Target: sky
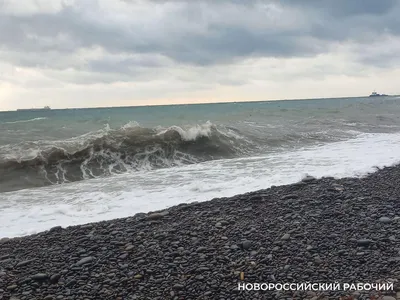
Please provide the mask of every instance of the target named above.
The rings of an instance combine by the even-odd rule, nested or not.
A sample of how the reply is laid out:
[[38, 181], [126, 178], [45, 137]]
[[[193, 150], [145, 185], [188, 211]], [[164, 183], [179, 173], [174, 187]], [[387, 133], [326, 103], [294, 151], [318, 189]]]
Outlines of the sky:
[[308, 98], [357, 96], [368, 95], [374, 90], [390, 94], [400, 94], [400, 17], [400, 0], [266, 0], [262, 1], [252, 0], [170, 0], [0, 0], [0, 110], [48, 106], [55, 108], [145, 105]]

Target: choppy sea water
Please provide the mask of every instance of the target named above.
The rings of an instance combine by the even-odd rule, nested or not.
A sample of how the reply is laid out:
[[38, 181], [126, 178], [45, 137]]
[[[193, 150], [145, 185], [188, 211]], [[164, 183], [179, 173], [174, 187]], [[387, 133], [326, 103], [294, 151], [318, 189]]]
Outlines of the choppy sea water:
[[141, 212], [161, 209], [184, 202], [202, 201], [298, 181], [306, 174], [317, 176], [360, 176], [378, 167], [396, 164], [400, 159], [400, 99], [395, 97], [355, 98], [190, 105], [142, 107], [0, 112], [0, 237], [25, 235], [48, 229], [57, 225], [65, 226], [128, 216]]

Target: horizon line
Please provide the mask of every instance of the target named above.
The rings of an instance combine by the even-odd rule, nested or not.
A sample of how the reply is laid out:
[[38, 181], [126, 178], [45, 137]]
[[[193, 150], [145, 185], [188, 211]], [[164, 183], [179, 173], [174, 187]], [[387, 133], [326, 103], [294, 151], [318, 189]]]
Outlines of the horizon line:
[[[317, 97], [311, 98], [303, 98], [299, 99], [295, 98], [284, 99], [262, 100], [251, 100], [229, 101], [210, 102], [188, 103], [182, 103], [160, 104], [144, 104], [132, 105], [110, 106], [104, 106], [82, 107], [76, 107], [54, 108], [54, 109], [50, 107], [50, 110], [62, 110], [95, 109], [118, 108], [142, 107], [159, 106], [174, 106], [193, 105], [216, 104], [221, 104], [244, 103], [251, 103], [268, 102], [291, 101], [321, 100], [335, 99], [356, 98], [369, 98], [369, 96], [343, 96], [339, 97], [325, 97], [321, 98]], [[20, 108], [12, 110], [0, 110], [0, 112], [15, 112], [19, 109], [28, 110], [32, 109], [32, 111], [36, 109], [40, 111], [42, 109], [47, 106], [36, 108], [38, 107], [25, 108]], [[396, 94], [394, 95], [388, 95], [383, 97], [396, 97], [400, 96]]]

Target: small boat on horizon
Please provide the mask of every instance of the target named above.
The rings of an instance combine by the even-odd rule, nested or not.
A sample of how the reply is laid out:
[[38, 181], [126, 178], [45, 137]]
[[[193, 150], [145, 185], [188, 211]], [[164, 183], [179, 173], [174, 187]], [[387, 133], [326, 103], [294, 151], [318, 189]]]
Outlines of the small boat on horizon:
[[368, 96], [370, 97], [374, 97], [389, 96], [385, 94], [380, 94], [375, 91], [374, 91]]
[[37, 108], [21, 109], [17, 109], [17, 111], [41, 111], [46, 110], [50, 110], [52, 109], [48, 106], [44, 106], [43, 108]]

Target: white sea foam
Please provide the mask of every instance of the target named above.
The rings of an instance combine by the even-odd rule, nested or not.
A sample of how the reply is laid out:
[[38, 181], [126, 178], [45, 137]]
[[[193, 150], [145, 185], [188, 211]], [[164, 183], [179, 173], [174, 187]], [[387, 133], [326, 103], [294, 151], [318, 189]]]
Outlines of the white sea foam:
[[129, 122], [122, 126], [121, 129], [126, 130], [128, 129], [140, 127], [140, 124], [138, 122], [134, 121], [129, 121]]
[[146, 212], [164, 208], [184, 202], [203, 201], [216, 197], [231, 196], [236, 194], [269, 187], [273, 185], [289, 184], [300, 180], [306, 173], [317, 177], [326, 176], [342, 177], [363, 175], [374, 170], [374, 166], [380, 167], [399, 163], [400, 143], [400, 134], [362, 134], [355, 139], [302, 149], [292, 152], [285, 152], [256, 157], [213, 161], [197, 164], [142, 172], [130, 173], [67, 184], [0, 194], [0, 237], [25, 235], [45, 230], [57, 225], [65, 226], [129, 216], [139, 212]]
[[164, 134], [168, 131], [173, 130], [179, 133], [183, 140], [188, 141], [193, 141], [200, 137], [207, 137], [211, 135], [211, 131], [214, 125], [209, 121], [205, 123], [200, 125], [196, 125], [191, 127], [187, 129], [184, 129], [178, 126], [172, 126], [164, 130], [162, 130], [157, 134], [161, 135]]
[[46, 117], [40, 117], [31, 119], [23, 120], [13, 121], [7, 122], [2, 123], [4, 124], [12, 124], [23, 123], [37, 121], [41, 120], [45, 120], [48, 118]]

